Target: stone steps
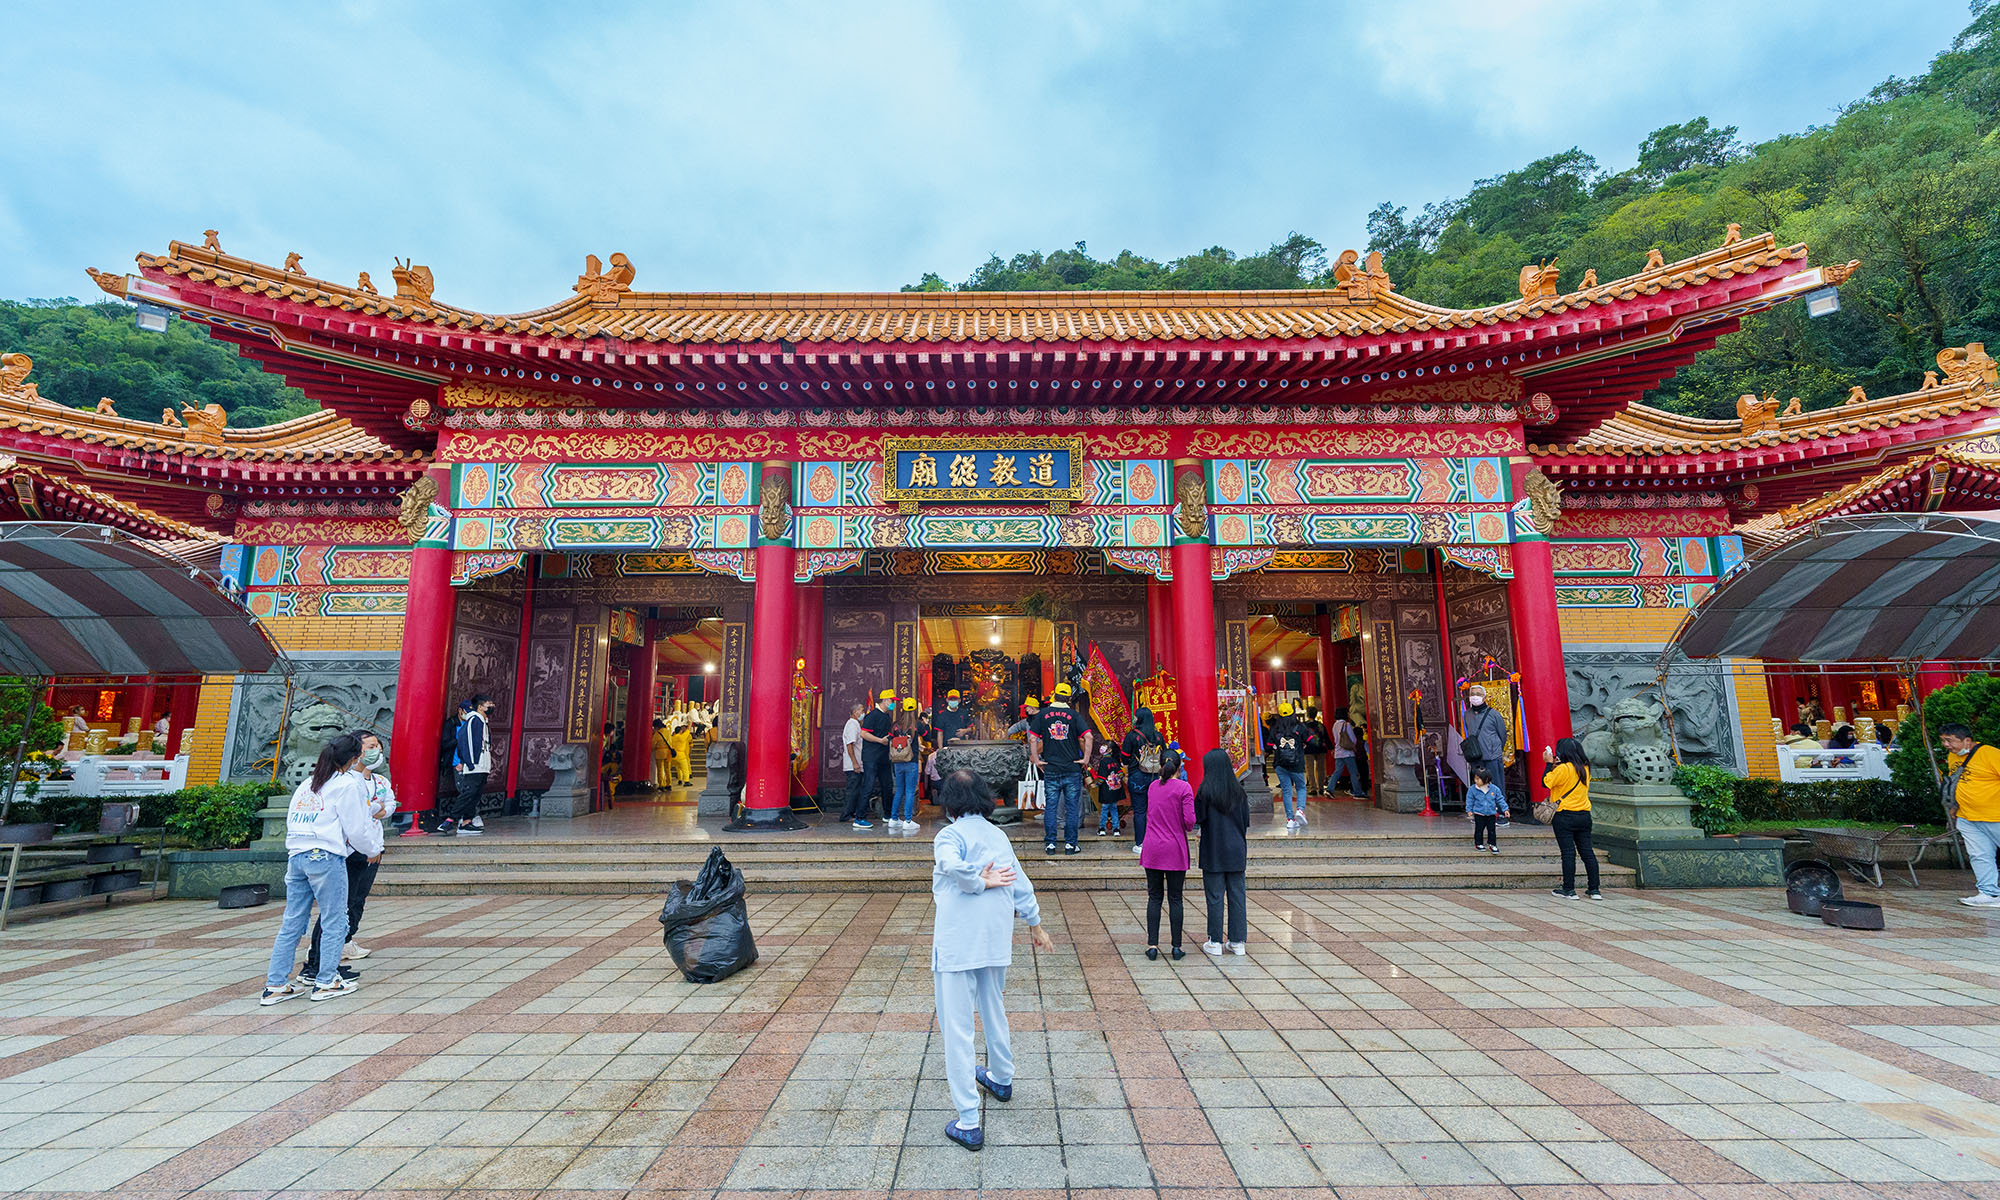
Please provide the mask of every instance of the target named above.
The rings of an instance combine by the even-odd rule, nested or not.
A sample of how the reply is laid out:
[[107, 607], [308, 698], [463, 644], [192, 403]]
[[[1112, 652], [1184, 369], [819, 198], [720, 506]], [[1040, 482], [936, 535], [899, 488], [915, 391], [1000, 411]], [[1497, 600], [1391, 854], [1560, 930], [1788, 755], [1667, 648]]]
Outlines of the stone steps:
[[[575, 838], [536, 840], [517, 838], [413, 840], [392, 844], [373, 888], [380, 894], [443, 895], [475, 893], [652, 894], [664, 891], [674, 880], [692, 878], [713, 845], [721, 845], [757, 891], [929, 891], [931, 851], [929, 837], [829, 830], [788, 834], [725, 836], [714, 841]], [[1559, 856], [1548, 832], [1530, 827], [1511, 839], [1503, 836], [1500, 855], [1474, 855], [1464, 829], [1413, 829], [1404, 833], [1351, 833], [1256, 837], [1251, 843], [1251, 865], [1262, 886], [1311, 889], [1374, 888], [1547, 888], [1559, 874]], [[1033, 838], [1019, 838], [1022, 859], [1040, 890], [1120, 890], [1140, 885], [1140, 870], [1127, 840], [1085, 838], [1077, 855], [1044, 856]], [[1633, 872], [1604, 864], [1608, 886], [1631, 886]]]

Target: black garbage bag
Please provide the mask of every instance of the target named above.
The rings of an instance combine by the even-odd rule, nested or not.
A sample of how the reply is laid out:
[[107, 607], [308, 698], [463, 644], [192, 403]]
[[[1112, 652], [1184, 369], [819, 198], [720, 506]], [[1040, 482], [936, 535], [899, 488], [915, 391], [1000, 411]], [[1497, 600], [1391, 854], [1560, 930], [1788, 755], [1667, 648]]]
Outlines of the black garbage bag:
[[661, 914], [664, 944], [687, 981], [698, 983], [716, 982], [754, 964], [758, 957], [747, 913], [744, 877], [717, 846], [711, 852], [694, 882], [676, 881], [671, 888]]

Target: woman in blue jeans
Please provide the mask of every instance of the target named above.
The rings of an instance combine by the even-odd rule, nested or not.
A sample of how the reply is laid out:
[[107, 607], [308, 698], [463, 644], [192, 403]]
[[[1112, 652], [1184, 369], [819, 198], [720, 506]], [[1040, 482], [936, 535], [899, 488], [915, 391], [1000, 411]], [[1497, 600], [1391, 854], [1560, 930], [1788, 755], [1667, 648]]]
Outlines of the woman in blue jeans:
[[[913, 698], [903, 699], [890, 736], [890, 755], [894, 787], [892, 807], [887, 822], [888, 829], [915, 831], [918, 827], [914, 819], [920, 767], [921, 733], [917, 701]], [[904, 757], [898, 758], [900, 743]]]
[[1288, 831], [1296, 831], [1304, 825], [1304, 797], [1306, 793], [1306, 756], [1304, 747], [1308, 729], [1294, 714], [1293, 705], [1283, 701], [1278, 707], [1278, 715], [1272, 731], [1271, 756], [1278, 778]]
[[320, 911], [322, 926], [320, 973], [308, 995], [314, 1003], [355, 991], [358, 984], [339, 975], [338, 966], [348, 931], [347, 894], [347, 857], [354, 852], [378, 862], [384, 848], [380, 825], [368, 810], [368, 788], [353, 770], [361, 755], [360, 739], [349, 733], [332, 738], [322, 749], [310, 777], [297, 788], [288, 807], [286, 840], [287, 860], [285, 913], [274, 944], [259, 1006], [269, 1006], [308, 993], [308, 988], [290, 978], [299, 942], [305, 936], [315, 903]]

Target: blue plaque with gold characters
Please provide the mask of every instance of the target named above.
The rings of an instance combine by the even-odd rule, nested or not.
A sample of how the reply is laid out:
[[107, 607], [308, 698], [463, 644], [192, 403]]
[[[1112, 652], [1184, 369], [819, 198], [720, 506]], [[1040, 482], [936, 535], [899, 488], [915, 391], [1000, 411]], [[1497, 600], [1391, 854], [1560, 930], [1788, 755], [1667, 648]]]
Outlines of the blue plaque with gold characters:
[[1063, 506], [1083, 500], [1083, 439], [1079, 437], [1016, 437], [910, 438], [890, 436], [883, 439], [885, 500], [907, 506], [923, 501], [966, 502], [1054, 502]]

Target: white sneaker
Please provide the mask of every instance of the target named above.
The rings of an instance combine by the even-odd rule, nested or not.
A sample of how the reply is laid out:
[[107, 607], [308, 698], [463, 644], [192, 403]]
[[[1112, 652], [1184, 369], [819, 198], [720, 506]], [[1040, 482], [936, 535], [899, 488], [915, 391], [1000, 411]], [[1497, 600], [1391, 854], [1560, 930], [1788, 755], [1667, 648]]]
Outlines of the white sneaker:
[[1961, 903], [1971, 907], [1986, 908], [2000, 908], [2000, 896], [1987, 895], [1982, 893], [1963, 898]]
[[1296, 831], [1299, 826], [1299, 821], [1295, 818], [1289, 818], [1286, 823], [1286, 827], [1289, 832]]
[[1243, 956], [1247, 954], [1247, 948], [1245, 943], [1240, 942], [1230, 942], [1228, 945], [1229, 952], [1236, 956]]
[[349, 942], [344, 946], [342, 954], [342, 961], [358, 961], [366, 958], [373, 952], [369, 949], [356, 943]]
[[1135, 844], [1132, 848], [1131, 853], [1136, 856], [1142, 854], [1142, 846]]
[[309, 1002], [320, 1002], [358, 991], [360, 986], [356, 980], [340, 977], [332, 985], [316, 986], [308, 997]]
[[1202, 946], [1203, 951], [1212, 956], [1219, 957], [1224, 954], [1226, 948], [1224, 944], [1213, 941], [1205, 941]]
[[1303, 830], [1307, 827], [1308, 823], [1305, 817], [1302, 815], [1297, 820], [1297, 828]]

